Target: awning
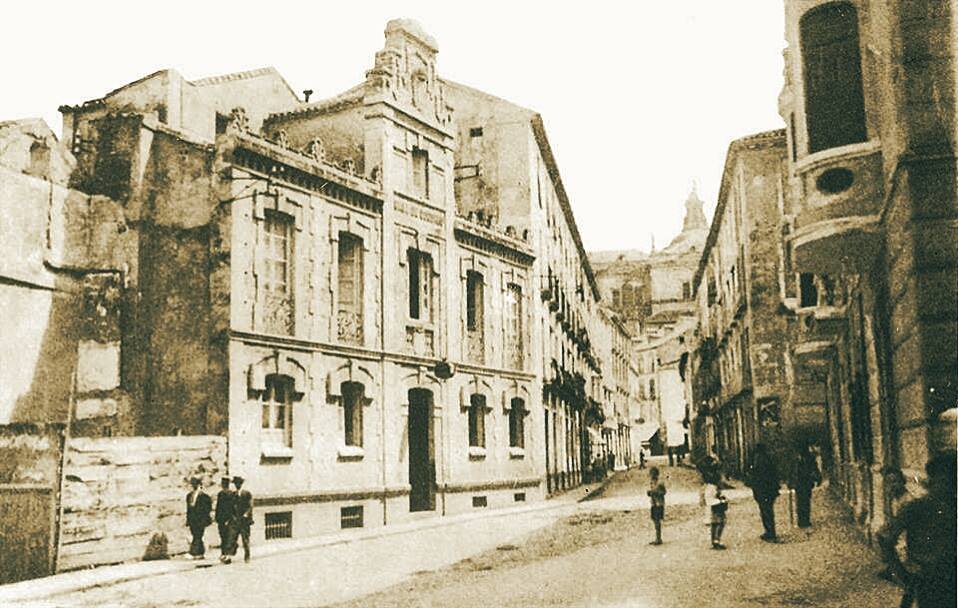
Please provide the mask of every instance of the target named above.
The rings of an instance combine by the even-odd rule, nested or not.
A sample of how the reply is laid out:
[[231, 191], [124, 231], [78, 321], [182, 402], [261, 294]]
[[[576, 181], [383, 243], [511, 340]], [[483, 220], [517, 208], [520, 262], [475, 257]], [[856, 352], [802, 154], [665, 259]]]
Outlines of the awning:
[[659, 430], [659, 426], [656, 424], [647, 423], [634, 427], [634, 434], [640, 442], [649, 441], [655, 434]]

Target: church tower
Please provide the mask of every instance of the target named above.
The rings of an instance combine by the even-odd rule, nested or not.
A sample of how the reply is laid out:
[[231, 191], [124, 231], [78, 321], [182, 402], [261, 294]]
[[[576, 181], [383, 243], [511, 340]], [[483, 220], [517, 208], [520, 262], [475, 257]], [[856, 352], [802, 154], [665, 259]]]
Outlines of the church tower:
[[694, 230], [708, 230], [709, 226], [703, 208], [704, 202], [698, 197], [697, 189], [694, 185], [691, 191], [685, 202], [686, 213], [684, 218], [683, 227], [683, 232]]

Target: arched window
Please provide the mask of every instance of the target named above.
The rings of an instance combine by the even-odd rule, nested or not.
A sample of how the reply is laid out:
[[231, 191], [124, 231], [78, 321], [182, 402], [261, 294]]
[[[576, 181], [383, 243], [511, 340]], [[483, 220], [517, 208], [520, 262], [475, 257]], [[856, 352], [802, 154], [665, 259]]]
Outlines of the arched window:
[[485, 431], [484, 420], [486, 408], [486, 401], [484, 396], [480, 394], [474, 394], [470, 396], [470, 405], [468, 411], [468, 425], [469, 447], [485, 447]]
[[805, 95], [805, 108], [809, 153], [867, 140], [866, 131], [857, 12], [848, 2], [835, 2], [813, 8], [802, 17], [800, 23]]

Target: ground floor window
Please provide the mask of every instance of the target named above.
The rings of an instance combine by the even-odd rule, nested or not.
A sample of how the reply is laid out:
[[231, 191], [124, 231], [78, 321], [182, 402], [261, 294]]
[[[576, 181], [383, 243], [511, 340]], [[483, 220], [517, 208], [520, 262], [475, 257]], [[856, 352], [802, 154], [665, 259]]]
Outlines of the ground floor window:
[[484, 396], [480, 394], [475, 394], [470, 397], [470, 404], [468, 412], [468, 423], [469, 447], [485, 447], [485, 427], [484, 422], [486, 405], [486, 401]]
[[510, 447], [517, 448], [524, 448], [524, 419], [526, 412], [524, 402], [521, 398], [513, 398], [511, 401], [511, 408], [509, 411], [509, 429]]

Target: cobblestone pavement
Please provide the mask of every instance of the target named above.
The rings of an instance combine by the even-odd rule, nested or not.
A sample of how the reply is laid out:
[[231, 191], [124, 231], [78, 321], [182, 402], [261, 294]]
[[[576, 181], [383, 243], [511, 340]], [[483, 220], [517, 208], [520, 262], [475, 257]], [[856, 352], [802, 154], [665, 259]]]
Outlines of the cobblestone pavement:
[[451, 526], [262, 558], [251, 563], [212, 567], [123, 583], [55, 597], [35, 606], [230, 606], [317, 606], [340, 602], [341, 607], [398, 606], [627, 606], [650, 607], [697, 606], [897, 606], [899, 590], [876, 577], [880, 564], [858, 534], [844, 522], [838, 506], [819, 491], [815, 494], [815, 528], [809, 533], [789, 527], [785, 500], [779, 500], [778, 513], [784, 543], [770, 545], [759, 540], [760, 527], [757, 509], [742, 489], [734, 492], [726, 536], [728, 551], [710, 551], [702, 507], [698, 506], [697, 475], [685, 467], [663, 467], [670, 490], [663, 546], [648, 546], [652, 533], [645, 493], [647, 471], [634, 470], [618, 474], [597, 499], [543, 510], [464, 522]]

